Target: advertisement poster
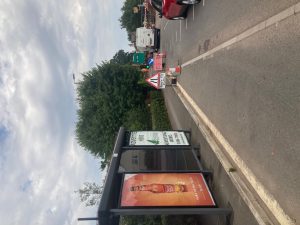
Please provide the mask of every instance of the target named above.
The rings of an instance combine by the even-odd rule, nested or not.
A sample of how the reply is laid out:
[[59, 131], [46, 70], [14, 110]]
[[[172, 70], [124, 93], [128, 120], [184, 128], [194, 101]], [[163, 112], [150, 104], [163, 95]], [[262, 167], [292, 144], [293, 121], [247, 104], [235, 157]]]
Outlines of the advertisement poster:
[[127, 207], [172, 206], [199, 206], [212, 207], [216, 205], [212, 197], [202, 173], [139, 173], [141, 174], [125, 174], [123, 183], [121, 199], [121, 207]]
[[130, 135], [129, 145], [132, 146], [137, 146], [166, 145], [183, 146], [187, 146], [190, 144], [189, 143], [186, 136], [184, 132], [180, 131], [138, 131], [134, 132], [131, 132]]

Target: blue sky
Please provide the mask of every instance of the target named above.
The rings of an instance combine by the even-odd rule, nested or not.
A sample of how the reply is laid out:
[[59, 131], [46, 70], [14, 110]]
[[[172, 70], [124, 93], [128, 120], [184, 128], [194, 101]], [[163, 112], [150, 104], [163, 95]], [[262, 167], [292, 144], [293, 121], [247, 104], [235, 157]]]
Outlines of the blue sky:
[[[76, 121], [76, 95], [71, 73], [76, 73], [76, 80], [80, 79], [80, 73], [87, 71], [97, 63], [111, 58], [119, 49], [130, 50], [126, 32], [120, 29], [119, 20], [122, 0], [42, 0], [0, 0], [0, 159], [0, 212], [1, 224], [11, 225], [54, 224], [64, 225], [71, 224], [78, 224], [77, 217], [94, 216], [96, 208], [87, 208], [79, 202], [79, 198], [74, 192], [86, 181], [100, 183], [102, 179], [98, 160], [85, 152], [76, 142], [74, 132]], [[95, 224], [86, 222], [86, 225]]]

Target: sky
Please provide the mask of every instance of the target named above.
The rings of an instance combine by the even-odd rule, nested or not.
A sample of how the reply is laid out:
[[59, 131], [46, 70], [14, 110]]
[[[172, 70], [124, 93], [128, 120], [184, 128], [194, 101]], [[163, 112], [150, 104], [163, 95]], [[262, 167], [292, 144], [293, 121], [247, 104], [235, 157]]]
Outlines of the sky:
[[75, 88], [71, 74], [75, 73], [77, 81], [80, 80], [80, 74], [88, 70], [93, 66], [111, 58], [119, 49], [130, 50], [126, 32], [120, 29], [119, 20], [122, 0], [0, 0], [0, 184], [0, 220], [3, 225], [42, 225], [95, 224], [95, 222], [77, 222], [77, 217], [83, 217], [96, 216], [96, 208], [87, 208], [79, 201], [79, 197], [73, 192], [80, 188], [84, 182], [95, 182], [99, 184], [103, 178], [100, 169], [99, 161], [85, 151], [77, 144], [74, 132], [77, 118], [76, 113], [77, 108]]

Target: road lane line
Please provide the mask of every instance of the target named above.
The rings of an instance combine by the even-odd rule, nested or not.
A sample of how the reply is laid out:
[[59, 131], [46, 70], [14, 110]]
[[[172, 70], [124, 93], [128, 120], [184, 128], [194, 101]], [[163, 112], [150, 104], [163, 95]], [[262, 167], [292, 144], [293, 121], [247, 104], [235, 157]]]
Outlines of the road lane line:
[[[229, 40], [210, 50], [182, 64], [182, 67], [185, 67], [196, 62], [197, 61], [215, 53], [223, 49], [227, 48], [231, 45], [232, 45], [249, 37], [256, 33], [265, 29], [280, 22], [281, 21], [288, 18], [289, 17], [299, 13], [300, 9], [300, 3], [298, 3], [277, 14], [260, 23]], [[193, 18], [194, 20], [194, 16], [193, 14]]]
[[167, 25], [168, 25], [169, 20], [167, 20], [166, 24], [164, 26], [163, 30], [165, 30]]
[[205, 6], [205, 0], [203, 0], [203, 6]]
[[180, 28], [179, 39], [181, 42], [182, 32], [182, 21], [180, 19]]
[[175, 34], [176, 38], [175, 40], [177, 43], [177, 38], [178, 34], [177, 36], [177, 30]]
[[[194, 101], [182, 87], [178, 82], [177, 87], [173, 87], [175, 91], [183, 103], [212, 149], [239, 192], [260, 225], [266, 225], [275, 224], [268, 218], [267, 214], [253, 194], [253, 190], [249, 189], [244, 181], [245, 177], [248, 183], [249, 182], [256, 193], [262, 200], [270, 211], [280, 224], [289, 225], [295, 225], [295, 222], [285, 213], [276, 200], [264, 187], [257, 179], [252, 172], [221, 133]], [[230, 172], [230, 168], [236, 168], [237, 172]], [[239, 175], [239, 171], [243, 174], [244, 178]], [[234, 164], [230, 163], [234, 161]], [[222, 149], [219, 147], [222, 146]]]
[[188, 18], [186, 18], [185, 22], [186, 21], [185, 27], [187, 31], [188, 28]]
[[193, 20], [194, 22], [195, 12], [195, 6], [193, 4]]

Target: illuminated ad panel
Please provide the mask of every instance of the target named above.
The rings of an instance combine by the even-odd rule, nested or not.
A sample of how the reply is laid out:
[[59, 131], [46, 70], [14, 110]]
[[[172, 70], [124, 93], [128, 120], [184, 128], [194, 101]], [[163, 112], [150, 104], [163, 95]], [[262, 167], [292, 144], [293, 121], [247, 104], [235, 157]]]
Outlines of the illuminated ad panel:
[[121, 207], [134, 207], [169, 206], [188, 206], [211, 207], [216, 206], [202, 173], [140, 173], [138, 174], [125, 174], [124, 177], [121, 198]]
[[132, 132], [130, 133], [129, 146], [145, 146], [162, 145], [183, 146], [187, 146], [190, 144], [189, 143], [186, 136], [184, 132], [180, 131], [135, 131], [137, 132]]

